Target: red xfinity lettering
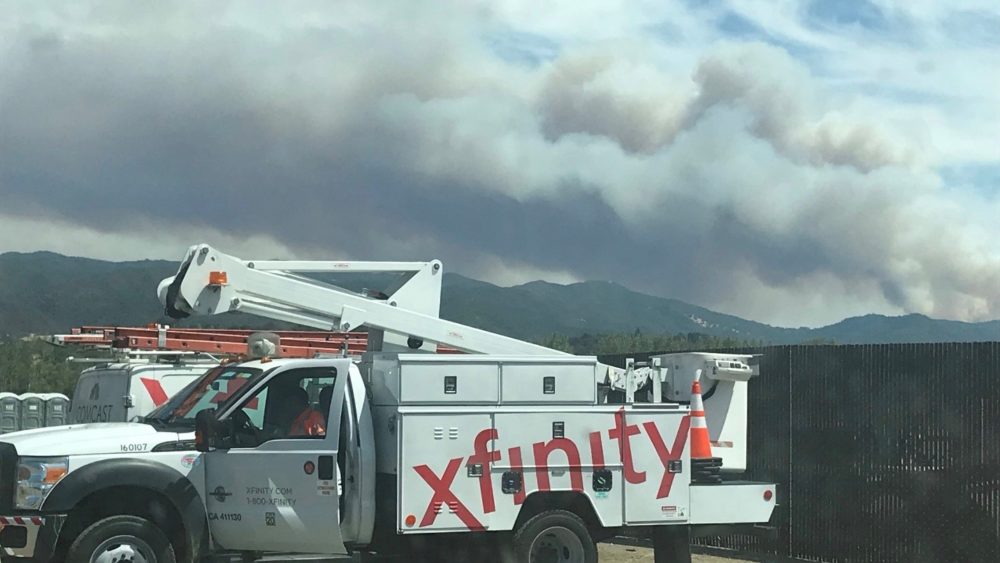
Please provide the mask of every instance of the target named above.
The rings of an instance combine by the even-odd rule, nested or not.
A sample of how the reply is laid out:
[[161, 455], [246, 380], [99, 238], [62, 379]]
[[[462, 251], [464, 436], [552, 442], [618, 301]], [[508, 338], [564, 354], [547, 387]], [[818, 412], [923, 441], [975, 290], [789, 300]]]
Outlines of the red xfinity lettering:
[[535, 443], [533, 447], [538, 485], [540, 491], [547, 491], [551, 488], [548, 464], [548, 459], [552, 452], [558, 449], [563, 451], [567, 455], [572, 489], [576, 491], [583, 491], [583, 481], [581, 471], [581, 461], [579, 451], [573, 441], [565, 438], [556, 438], [547, 443], [543, 442]]
[[624, 477], [627, 482], [634, 484], [644, 483], [646, 480], [646, 472], [637, 472], [634, 467], [633, 462], [630, 444], [630, 437], [641, 433], [638, 425], [626, 425], [624, 408], [617, 410], [615, 417], [615, 428], [609, 430], [609, 437], [619, 441], [619, 448], [623, 465]]
[[[631, 444], [631, 437], [646, 433], [664, 469], [655, 498], [662, 499], [670, 495], [675, 476], [670, 470], [670, 463], [681, 459], [690, 431], [690, 416], [684, 416], [681, 420], [671, 447], [667, 446], [654, 421], [626, 425], [626, 413], [623, 407], [615, 413], [615, 426], [607, 431], [610, 439], [617, 439], [625, 482], [632, 484], [646, 483], [647, 471], [636, 471]], [[451, 489], [465, 458], [451, 459], [440, 478], [426, 465], [415, 466], [414, 470], [431, 488], [433, 493], [419, 526], [423, 528], [434, 524], [437, 514], [447, 506], [470, 531], [484, 531], [485, 527]], [[542, 491], [551, 490], [549, 462], [553, 453], [559, 449], [566, 456], [572, 490], [583, 491], [584, 487], [580, 452], [576, 443], [568, 438], [556, 438], [546, 442], [533, 443], [532, 453], [534, 457], [532, 469], [536, 475], [538, 489]], [[478, 479], [483, 510], [486, 515], [496, 511], [496, 502], [490, 465], [501, 460], [501, 452], [493, 449], [492, 441], [500, 439], [495, 428], [487, 428], [476, 435], [473, 441], [473, 453], [467, 459], [466, 465], [482, 465], [482, 474]], [[507, 449], [510, 470], [521, 476], [520, 486], [512, 495], [513, 505], [520, 506], [526, 501], [527, 485], [524, 475], [524, 463], [521, 446]], [[606, 458], [603, 443], [603, 432], [590, 432], [588, 436], [593, 469], [606, 469]]]
[[460, 520], [472, 531], [482, 531], [486, 529], [450, 489], [461, 466], [463, 458], [455, 458], [450, 461], [442, 477], [438, 478], [427, 465], [417, 466], [413, 468], [433, 490], [433, 495], [420, 523], [420, 528], [432, 525], [436, 518], [435, 504], [440, 503], [445, 506], [451, 506]]
[[589, 438], [593, 465], [596, 470], [604, 469], [606, 466], [602, 440], [602, 432], [593, 432], [589, 434]]
[[488, 429], [480, 432], [474, 439], [474, 453], [468, 460], [468, 465], [482, 464], [483, 468], [482, 474], [479, 478], [479, 482], [483, 508], [484, 512], [488, 514], [496, 511], [490, 467], [490, 463], [500, 461], [501, 455], [499, 451], [487, 450], [487, 444], [491, 441], [497, 439], [497, 431], [493, 429]]
[[664, 469], [657, 495], [657, 499], [668, 497], [676, 474], [670, 472], [668, 468], [669, 462], [679, 460], [682, 453], [689, 434], [690, 422], [690, 416], [684, 416], [679, 426], [672, 448], [668, 450], [654, 422], [646, 422], [642, 425], [646, 431]]

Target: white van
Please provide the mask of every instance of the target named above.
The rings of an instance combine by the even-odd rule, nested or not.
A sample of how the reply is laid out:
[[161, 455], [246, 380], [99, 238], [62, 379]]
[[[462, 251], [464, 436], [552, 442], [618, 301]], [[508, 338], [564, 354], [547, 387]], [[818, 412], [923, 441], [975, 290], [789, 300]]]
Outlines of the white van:
[[210, 360], [198, 360], [173, 363], [158, 363], [138, 362], [112, 363], [91, 367], [82, 372], [76, 386], [67, 421], [72, 424], [103, 422], [127, 422], [145, 416], [202, 374], [220, 364]]

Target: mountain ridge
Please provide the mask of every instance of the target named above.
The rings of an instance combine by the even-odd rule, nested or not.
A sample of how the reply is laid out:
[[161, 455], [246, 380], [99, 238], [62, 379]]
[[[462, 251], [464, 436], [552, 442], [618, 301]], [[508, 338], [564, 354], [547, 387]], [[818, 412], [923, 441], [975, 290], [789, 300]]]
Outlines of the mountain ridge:
[[[871, 314], [848, 318], [820, 328], [794, 328], [778, 327], [715, 311], [679, 300], [639, 293], [613, 281], [584, 281], [565, 285], [538, 280], [506, 288], [455, 273], [446, 273], [442, 285], [442, 318], [522, 339], [537, 340], [553, 334], [577, 335], [640, 332], [652, 334], [695, 333], [776, 344], [830, 341], [845, 343], [937, 342], [1000, 340], [1000, 320], [975, 323], [935, 319], [919, 314], [892, 316]], [[157, 321], [166, 322], [154, 292], [160, 280], [176, 272], [177, 263], [163, 260], [141, 260], [118, 262], [66, 256], [46, 250], [27, 253], [11, 252], [0, 254], [0, 334], [15, 336], [64, 332], [71, 327], [86, 324], [139, 325]], [[199, 318], [176, 324], [192, 326], [210, 322], [230, 326], [263, 327], [270, 322], [237, 314], [228, 318]], [[380, 283], [379, 279], [370, 276], [364, 283]]]

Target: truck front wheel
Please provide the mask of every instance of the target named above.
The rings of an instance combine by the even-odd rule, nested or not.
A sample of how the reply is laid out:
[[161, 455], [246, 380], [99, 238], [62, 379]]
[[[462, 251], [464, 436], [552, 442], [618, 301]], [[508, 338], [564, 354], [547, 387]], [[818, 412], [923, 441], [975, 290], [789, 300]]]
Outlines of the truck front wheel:
[[67, 553], [67, 563], [176, 563], [175, 552], [165, 534], [149, 520], [135, 516], [115, 516], [100, 520], [84, 530], [71, 545]]
[[534, 516], [516, 531], [512, 541], [517, 563], [597, 563], [598, 558], [596, 545], [583, 520], [574, 513], [564, 510], [550, 510]]

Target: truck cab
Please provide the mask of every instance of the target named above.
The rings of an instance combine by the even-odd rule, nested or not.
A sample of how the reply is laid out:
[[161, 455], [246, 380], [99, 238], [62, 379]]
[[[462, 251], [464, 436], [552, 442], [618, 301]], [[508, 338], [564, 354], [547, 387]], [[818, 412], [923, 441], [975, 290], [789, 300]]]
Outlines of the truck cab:
[[[0, 547], [3, 559], [28, 559], [39, 562], [65, 558], [74, 538], [107, 518], [131, 518], [155, 522], [176, 548], [176, 559], [185, 559], [200, 551], [207, 533], [200, 455], [195, 449], [195, 415], [199, 410], [220, 404], [261, 371], [253, 368], [235, 369], [228, 363], [204, 372], [145, 416], [138, 416], [131, 422], [90, 422], [4, 434], [0, 443]], [[123, 373], [141, 377], [150, 372], [135, 365], [133, 370], [110, 370], [115, 382], [123, 381]], [[91, 373], [97, 376], [109, 370], [95, 369]], [[155, 374], [165, 366], [150, 366]]]
[[289, 360], [242, 365], [247, 369], [260, 369], [260, 374], [250, 379], [238, 395], [198, 415], [198, 437], [203, 456], [205, 506], [214, 550], [224, 552], [278, 552], [346, 555], [349, 547], [369, 544], [374, 523], [375, 475], [375, 442], [370, 411], [358, 364], [344, 358], [340, 359]]

